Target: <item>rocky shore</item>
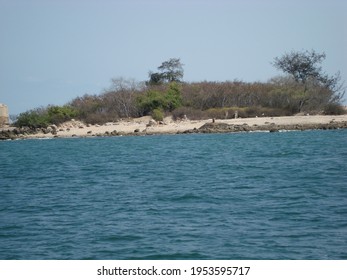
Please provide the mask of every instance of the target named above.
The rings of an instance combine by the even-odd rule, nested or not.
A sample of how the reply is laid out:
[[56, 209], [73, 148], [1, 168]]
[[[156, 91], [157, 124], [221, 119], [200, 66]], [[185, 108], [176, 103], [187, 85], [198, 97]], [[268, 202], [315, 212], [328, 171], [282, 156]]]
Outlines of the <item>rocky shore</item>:
[[0, 128], [0, 140], [32, 139], [33, 138], [57, 138], [80, 137], [130, 136], [137, 136], [167, 134], [211, 133], [223, 133], [244, 132], [261, 131], [276, 132], [294, 130], [308, 130], [319, 129], [323, 130], [342, 129], [347, 128], [347, 115], [335, 116], [319, 116], [268, 117], [240, 119], [215, 120], [204, 120], [200, 121], [182, 120], [174, 121], [169, 117], [160, 122], [156, 122], [150, 117], [144, 117], [136, 119], [128, 119], [113, 123], [107, 123], [103, 125], [95, 125], [85, 124], [79, 121], [74, 120], [61, 124], [60, 126], [52, 125], [46, 128], [31, 128], [27, 127], [19, 128]]
[[297, 130], [303, 131], [304, 130], [321, 130], [342, 129], [347, 128], [347, 122], [333, 122], [326, 124], [298, 124], [278, 125], [274, 123], [267, 124], [263, 125], [256, 125], [250, 126], [247, 124], [237, 125], [222, 123], [211, 123], [207, 123], [203, 125], [203, 126], [196, 130], [188, 130], [183, 133], [220, 133], [243, 132], [262, 131], [275, 132]]

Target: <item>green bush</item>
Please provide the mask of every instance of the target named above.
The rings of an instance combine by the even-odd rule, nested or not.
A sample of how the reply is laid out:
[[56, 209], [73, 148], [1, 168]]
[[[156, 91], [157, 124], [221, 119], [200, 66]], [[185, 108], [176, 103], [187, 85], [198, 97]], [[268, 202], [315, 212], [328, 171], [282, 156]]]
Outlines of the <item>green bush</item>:
[[46, 110], [42, 108], [39, 108], [24, 112], [19, 115], [15, 124], [18, 127], [25, 127], [38, 128], [47, 127], [49, 124], [49, 118]]
[[180, 86], [178, 83], [172, 82], [174, 83], [170, 83], [169, 87], [165, 95], [165, 109], [171, 112], [176, 109], [180, 107], [182, 104], [182, 98]]
[[147, 115], [152, 112], [156, 109], [159, 109], [163, 111], [167, 111], [171, 112], [182, 105], [182, 98], [180, 90], [180, 86], [174, 82], [169, 84], [168, 89], [165, 91], [148, 90], [148, 91], [138, 96], [137, 101], [137, 105], [144, 115]]
[[164, 117], [164, 114], [162, 110], [160, 109], [155, 109], [151, 112], [153, 113], [151, 114], [154, 120], [159, 121], [163, 121]]
[[49, 120], [50, 123], [55, 124], [57, 125], [76, 117], [78, 114], [77, 110], [69, 106], [50, 106], [47, 110], [47, 112]]
[[46, 108], [39, 108], [28, 111], [20, 114], [15, 124], [16, 126], [21, 127], [28, 126], [26, 127], [39, 128], [46, 127], [52, 124], [58, 125], [66, 121], [76, 117], [78, 115], [78, 111], [69, 106], [65, 105], [66, 106], [50, 106]]
[[158, 91], [150, 90], [142, 94], [137, 98], [137, 102], [138, 106], [145, 116], [149, 114], [155, 109], [164, 109], [165, 107], [166, 102], [163, 93], [162, 93]]

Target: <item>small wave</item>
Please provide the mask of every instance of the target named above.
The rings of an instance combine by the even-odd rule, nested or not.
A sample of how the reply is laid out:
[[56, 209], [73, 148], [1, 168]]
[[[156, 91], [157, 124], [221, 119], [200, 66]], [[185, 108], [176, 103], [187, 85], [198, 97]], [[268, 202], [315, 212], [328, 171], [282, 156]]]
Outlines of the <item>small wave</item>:
[[[208, 259], [208, 256], [206, 255], [201, 254], [197, 252], [193, 252], [191, 253], [182, 253], [162, 254], [155, 254], [143, 256], [142, 260], [143, 259], [149, 260], [153, 259], [158, 260], [185, 260], [189, 259], [193, 260], [200, 259], [198, 260], [204, 259]], [[139, 258], [134, 258], [137, 259]]]
[[111, 236], [107, 236], [103, 238], [103, 241], [135, 241], [141, 239], [142, 237], [134, 235], [115, 235]]
[[175, 197], [171, 199], [171, 201], [182, 202], [188, 201], [201, 199], [201, 197], [197, 195], [190, 193], [186, 194], [183, 194], [185, 195]]

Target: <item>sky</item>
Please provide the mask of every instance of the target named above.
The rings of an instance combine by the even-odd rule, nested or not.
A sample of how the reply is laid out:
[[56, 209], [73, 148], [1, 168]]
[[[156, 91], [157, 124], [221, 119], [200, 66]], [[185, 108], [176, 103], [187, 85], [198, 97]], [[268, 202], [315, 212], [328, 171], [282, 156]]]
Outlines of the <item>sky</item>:
[[340, 71], [343, 80], [347, 81], [347, 1], [341, 0], [141, 0], [0, 0], [0, 102], [8, 106], [10, 114], [16, 114], [42, 106], [53, 105], [63, 105], [75, 98], [87, 94], [99, 94], [111, 86], [111, 79], [120, 77], [144, 81], [148, 79], [148, 71], [153, 71], [165, 61], [171, 58], [180, 58], [184, 66], [184, 82], [240, 80], [247, 82], [266, 81], [275, 76], [283, 74], [270, 65], [274, 58], [292, 51], [313, 50], [326, 53], [326, 59], [322, 65], [325, 72], [332, 75]]

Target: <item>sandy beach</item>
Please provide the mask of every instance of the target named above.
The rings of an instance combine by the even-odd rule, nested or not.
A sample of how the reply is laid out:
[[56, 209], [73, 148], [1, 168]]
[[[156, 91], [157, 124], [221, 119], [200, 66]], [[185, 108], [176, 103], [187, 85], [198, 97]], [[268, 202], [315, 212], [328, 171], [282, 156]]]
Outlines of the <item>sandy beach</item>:
[[[332, 128], [345, 128], [347, 125], [347, 115], [329, 116], [331, 115], [306, 115], [304, 116], [265, 117], [251, 118], [225, 119], [217, 119], [213, 121], [212, 119], [204, 120], [178, 120], [174, 121], [171, 117], [167, 117], [161, 122], [156, 122], [149, 116], [133, 119], [126, 119], [115, 122], [106, 123], [103, 125], [94, 125], [86, 124], [77, 120], [72, 120], [64, 123], [57, 127], [53, 125], [46, 130], [39, 130], [34, 133], [17, 133], [18, 138], [33, 138], [72, 137], [85, 137], [108, 136], [142, 135], [165, 134], [171, 134], [195, 132], [202, 132], [199, 129], [205, 125], [214, 124], [215, 126], [222, 125], [225, 127], [239, 128], [235, 131], [244, 131], [267, 130], [272, 127], [279, 129], [295, 129], [296, 125], [301, 127], [297, 129], [310, 129], [321, 128], [325, 125], [336, 125]], [[15, 132], [15, 128], [7, 128], [7, 131], [11, 130]], [[6, 132], [6, 127], [1, 130]]]

